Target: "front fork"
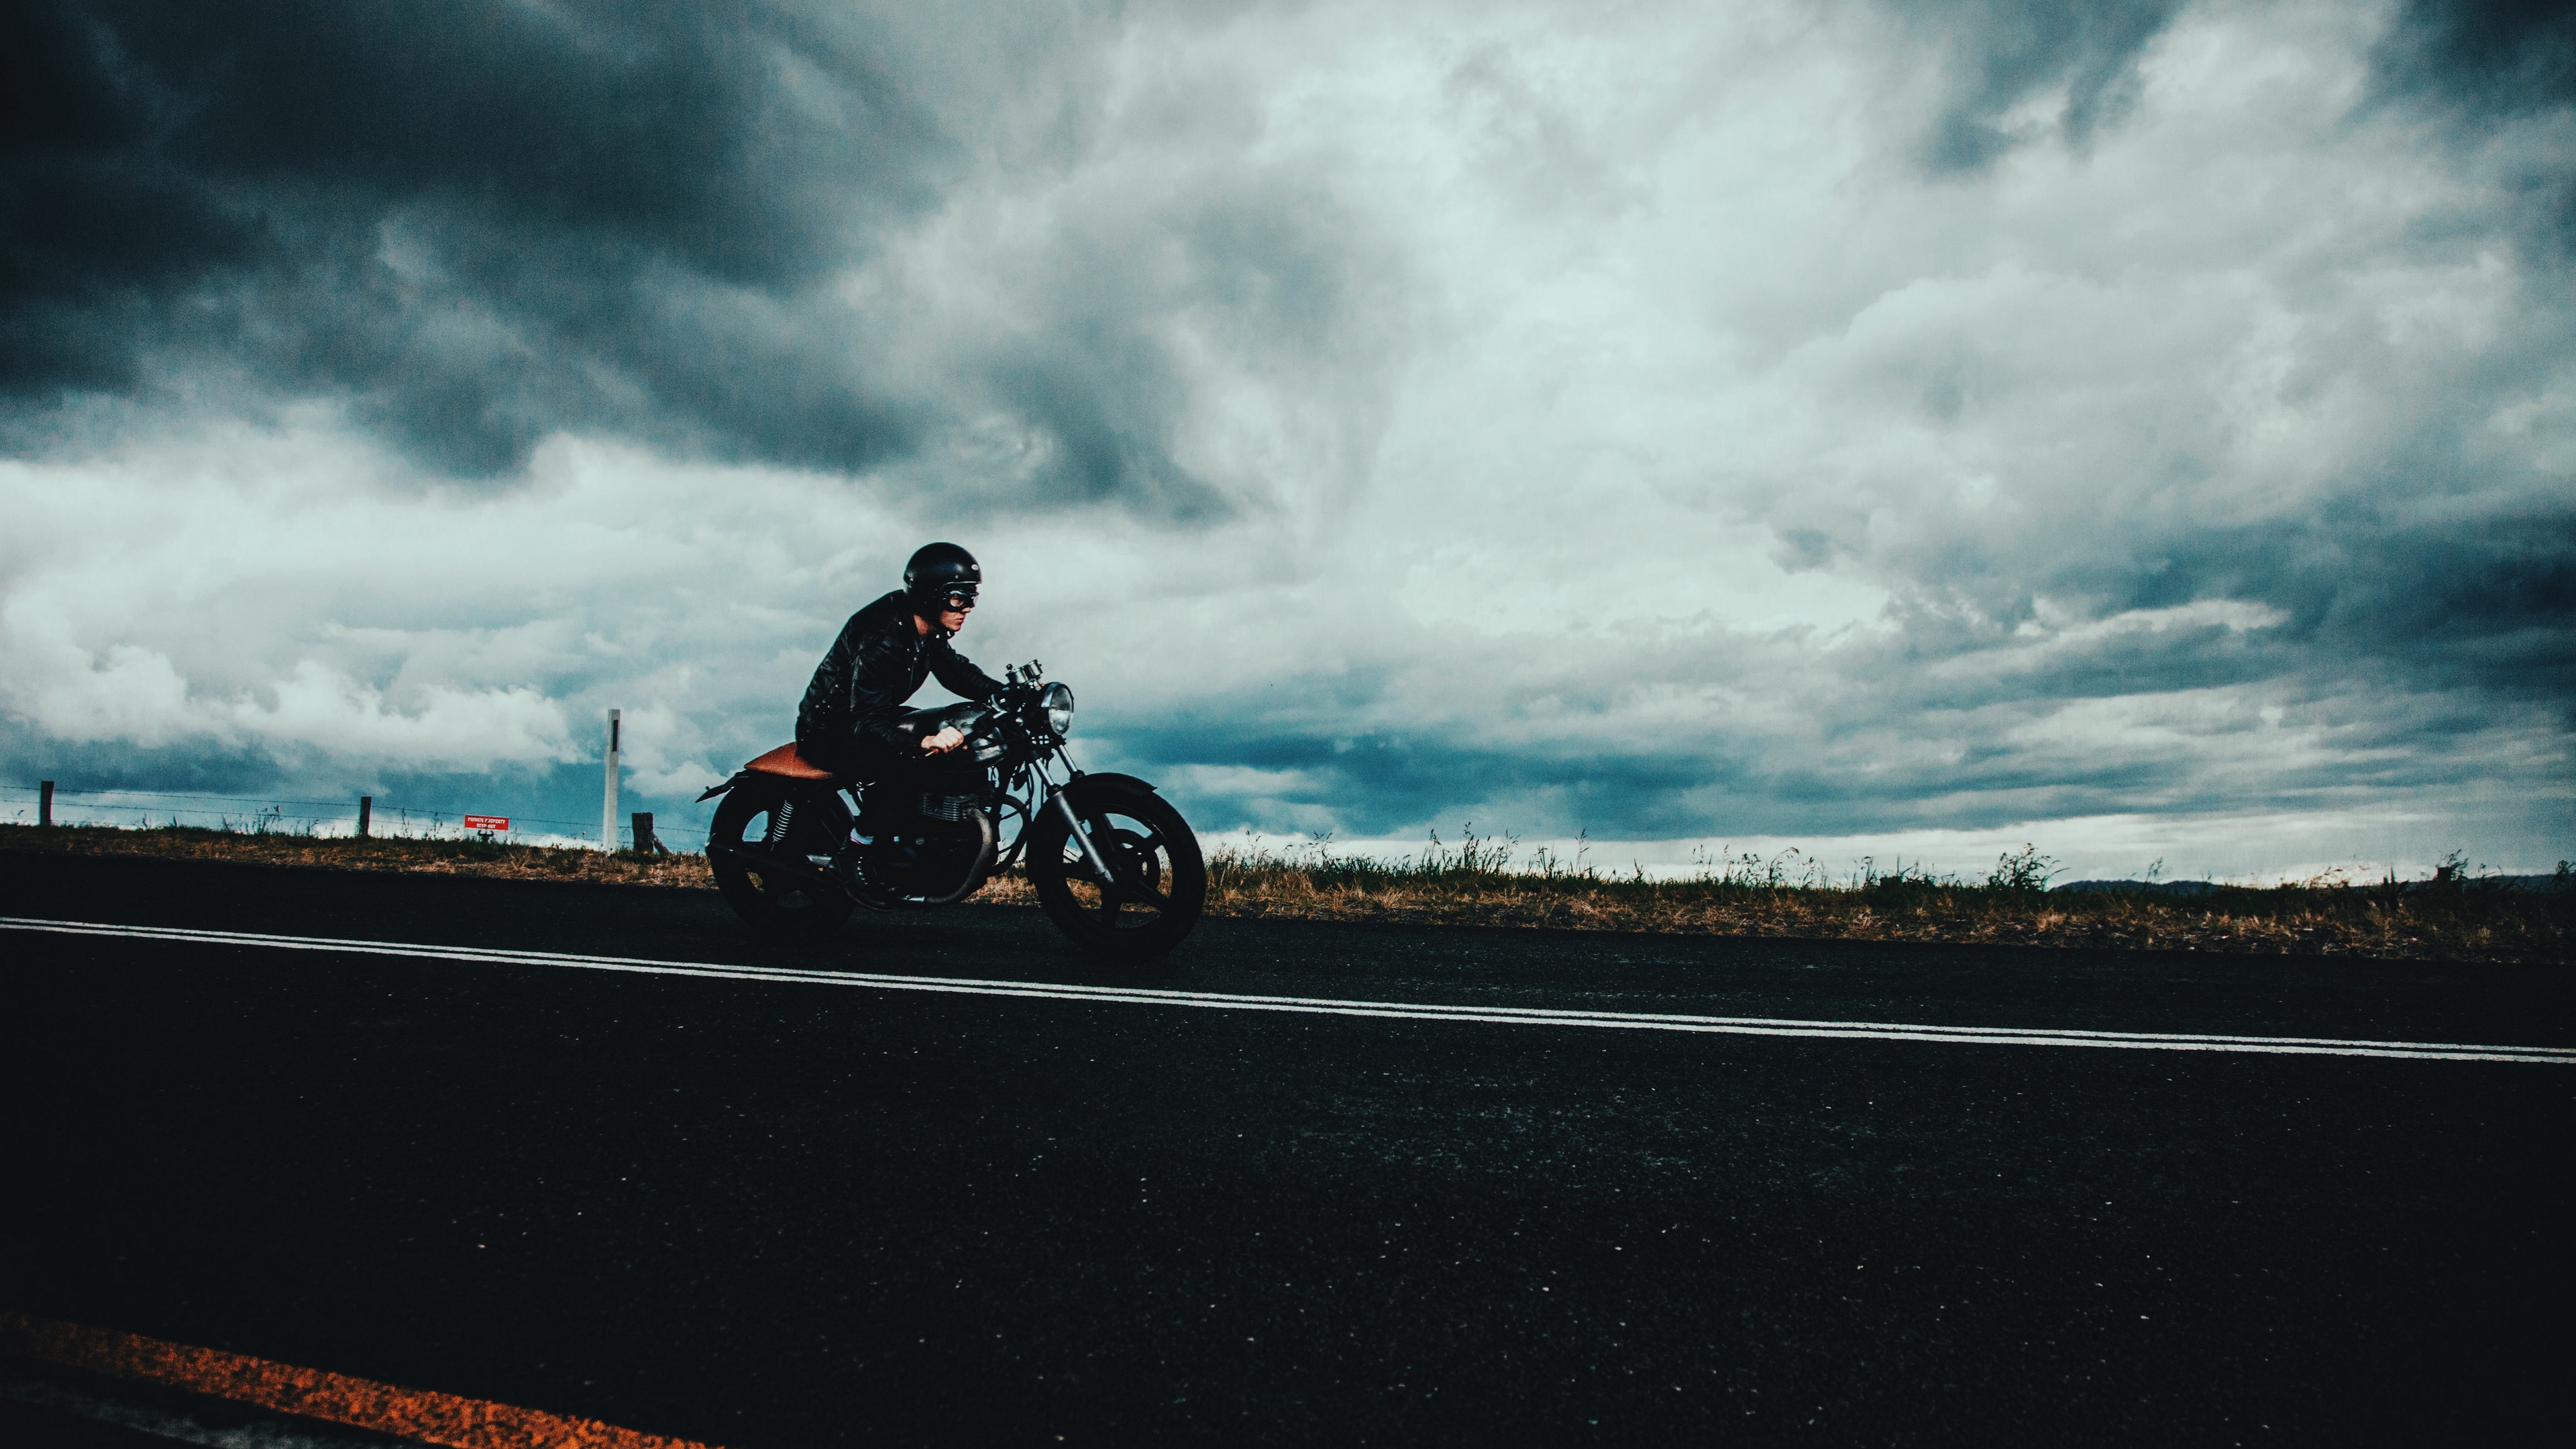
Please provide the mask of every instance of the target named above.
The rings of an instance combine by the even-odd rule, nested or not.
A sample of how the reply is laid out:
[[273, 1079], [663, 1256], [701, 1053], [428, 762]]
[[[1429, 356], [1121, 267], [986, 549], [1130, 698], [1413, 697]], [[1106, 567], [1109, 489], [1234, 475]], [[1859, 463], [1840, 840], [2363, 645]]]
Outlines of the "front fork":
[[[1031, 769], [1050, 805], [1060, 814], [1067, 824], [1097, 882], [1106, 890], [1114, 886], [1116, 879], [1070, 805], [1066, 787], [1059, 787], [1047, 776], [1042, 758], [1031, 761]], [[1073, 767], [1066, 761], [1069, 787]]]

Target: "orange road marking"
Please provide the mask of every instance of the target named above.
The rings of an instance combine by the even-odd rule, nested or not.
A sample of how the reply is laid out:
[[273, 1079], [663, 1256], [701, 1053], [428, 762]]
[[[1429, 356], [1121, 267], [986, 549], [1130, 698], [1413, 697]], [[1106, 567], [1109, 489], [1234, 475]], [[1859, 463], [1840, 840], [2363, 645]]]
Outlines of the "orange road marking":
[[15, 1313], [0, 1312], [0, 1354], [251, 1404], [276, 1411], [458, 1449], [710, 1449], [694, 1442], [643, 1433], [595, 1421], [388, 1384], [236, 1354]]

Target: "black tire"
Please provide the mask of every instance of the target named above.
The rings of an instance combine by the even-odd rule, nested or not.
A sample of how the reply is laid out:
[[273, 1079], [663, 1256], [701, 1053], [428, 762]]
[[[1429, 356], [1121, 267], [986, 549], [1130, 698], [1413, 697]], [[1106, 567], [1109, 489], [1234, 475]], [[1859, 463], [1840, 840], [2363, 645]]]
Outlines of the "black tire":
[[1071, 804], [1121, 883], [1117, 889], [1103, 891], [1059, 809], [1045, 805], [1029, 828], [1026, 866], [1042, 906], [1052, 921], [1080, 946], [1102, 956], [1130, 962], [1155, 957], [1177, 946], [1201, 918], [1206, 888], [1206, 870], [1195, 835], [1178, 811], [1151, 790], [1121, 783], [1084, 780], [1072, 787]]
[[846, 922], [856, 905], [847, 895], [792, 879], [768, 879], [755, 867], [715, 849], [719, 844], [734, 843], [800, 858], [831, 853], [836, 844], [823, 818], [837, 819], [846, 812], [832, 809], [833, 801], [819, 798], [805, 802], [806, 814], [790, 811], [788, 840], [773, 844], [768, 840], [777, 807], [788, 798], [788, 790], [764, 783], [745, 783], [727, 792], [716, 811], [710, 836], [709, 865], [721, 895], [736, 912], [761, 935], [784, 941], [815, 941], [830, 936]]

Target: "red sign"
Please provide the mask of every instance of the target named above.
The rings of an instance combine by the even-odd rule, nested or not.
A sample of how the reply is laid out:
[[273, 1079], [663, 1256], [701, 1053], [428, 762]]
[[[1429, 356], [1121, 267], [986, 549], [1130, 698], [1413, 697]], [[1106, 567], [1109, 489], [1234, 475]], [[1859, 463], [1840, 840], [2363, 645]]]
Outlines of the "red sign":
[[510, 827], [510, 817], [475, 815], [465, 815], [462, 821], [464, 828], [471, 830], [507, 831]]

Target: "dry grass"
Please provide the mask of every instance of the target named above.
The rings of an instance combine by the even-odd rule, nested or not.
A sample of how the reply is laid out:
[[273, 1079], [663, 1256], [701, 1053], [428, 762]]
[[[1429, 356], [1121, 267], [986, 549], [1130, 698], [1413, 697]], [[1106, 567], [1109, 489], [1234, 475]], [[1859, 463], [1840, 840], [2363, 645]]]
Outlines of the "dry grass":
[[1895, 885], [1857, 888], [1504, 876], [1370, 880], [1292, 867], [1225, 871], [1211, 886], [1211, 915], [1639, 931], [1679, 934], [2510, 961], [2566, 960], [2576, 908], [2568, 894], [2463, 890], [2442, 895], [2300, 888], [2225, 890], [2190, 898], [2112, 894], [2056, 895], [1972, 885]]
[[704, 856], [561, 849], [482, 841], [385, 838], [336, 839], [281, 832], [234, 832], [179, 826], [132, 829], [80, 826], [38, 827], [0, 823], [0, 849], [56, 854], [222, 860], [277, 865], [319, 866], [352, 870], [456, 874], [489, 877], [639, 884], [713, 889]]
[[[1898, 877], [1845, 886], [1712, 876], [1687, 882], [1612, 878], [1588, 871], [1511, 871], [1468, 846], [1404, 863], [1221, 851], [1211, 862], [1211, 916], [1657, 932], [1679, 934], [2530, 962], [2566, 960], [2576, 928], [2576, 890], [2510, 891], [2465, 884], [2407, 890], [2307, 886], [2223, 890], [2195, 897], [2044, 893], [2027, 885]], [[0, 848], [74, 854], [202, 858], [343, 868], [711, 888], [703, 857], [565, 850], [466, 841], [330, 840], [179, 828], [142, 830], [0, 826]], [[1034, 904], [1026, 879], [1015, 874], [992, 882], [975, 900], [993, 904]]]
[[2508, 891], [2449, 876], [2439, 888], [2357, 888], [2325, 884], [2223, 889], [2197, 896], [2144, 893], [2048, 893], [2043, 888], [2051, 863], [2031, 847], [2002, 859], [1984, 883], [1899, 871], [1836, 884], [1808, 862], [1715, 856], [1688, 881], [1606, 876], [1541, 854], [1531, 869], [1509, 870], [1510, 846], [1466, 833], [1459, 842], [1395, 864], [1330, 856], [1319, 843], [1288, 853], [1222, 852], [1210, 863], [1212, 915], [1614, 930], [1681, 934], [2503, 961], [2564, 961], [2576, 931], [2576, 889], [2541, 891]]

